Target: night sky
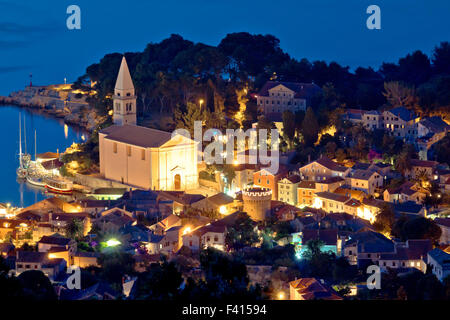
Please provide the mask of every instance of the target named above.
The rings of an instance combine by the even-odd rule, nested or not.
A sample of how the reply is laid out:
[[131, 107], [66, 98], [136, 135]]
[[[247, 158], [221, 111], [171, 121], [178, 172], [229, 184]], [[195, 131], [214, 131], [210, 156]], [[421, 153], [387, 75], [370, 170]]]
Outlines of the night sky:
[[[446, 0], [296, 0], [260, 1], [232, 0], [170, 0], [158, 1], [148, 0], [106, 1], [94, 0], [48, 1], [0, 0], [0, 94], [6, 94], [11, 91], [21, 89], [27, 84], [29, 72], [33, 73], [34, 84], [62, 83], [64, 78], [73, 81], [84, 72], [86, 66], [98, 61], [104, 54], [113, 52], [142, 51], [148, 42], [158, 42], [175, 32], [192, 41], [215, 45], [228, 33], [246, 31], [251, 33], [272, 34], [281, 40], [281, 48], [294, 57], [300, 59], [335, 61], [353, 68], [360, 65], [378, 67], [383, 61], [392, 62], [417, 48], [430, 55], [434, 46], [440, 42], [450, 40], [450, 1]], [[382, 30], [367, 30], [366, 25], [366, 9], [371, 3], [381, 7], [382, 21]], [[66, 7], [75, 3], [81, 7], [81, 30], [67, 30], [66, 25]]]

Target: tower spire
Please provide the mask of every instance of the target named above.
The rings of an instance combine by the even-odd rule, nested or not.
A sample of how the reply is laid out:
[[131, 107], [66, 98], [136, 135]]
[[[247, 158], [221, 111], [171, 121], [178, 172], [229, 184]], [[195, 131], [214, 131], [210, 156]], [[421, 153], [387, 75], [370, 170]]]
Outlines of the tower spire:
[[114, 103], [113, 120], [114, 124], [119, 125], [136, 125], [136, 99], [134, 86], [125, 57], [123, 56], [115, 85], [113, 101]]
[[134, 86], [132, 80], [127, 63], [125, 57], [126, 56], [123, 56], [120, 67], [115, 86], [116, 91], [117, 90], [130, 90], [134, 91]]

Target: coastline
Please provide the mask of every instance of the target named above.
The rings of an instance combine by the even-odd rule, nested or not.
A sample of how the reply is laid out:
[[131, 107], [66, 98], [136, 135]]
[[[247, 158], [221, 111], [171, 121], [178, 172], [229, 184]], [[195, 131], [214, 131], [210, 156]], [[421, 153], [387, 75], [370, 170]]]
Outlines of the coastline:
[[7, 96], [0, 96], [0, 106], [13, 106], [31, 111], [43, 115], [47, 115], [52, 118], [61, 119], [67, 124], [84, 130], [91, 134], [95, 128], [99, 119], [95, 111], [85, 111], [90, 109], [89, 104], [85, 101], [85, 97], [78, 99], [74, 98], [75, 94], [66, 90], [60, 93], [54, 89], [56, 85], [49, 85], [51, 86], [27, 87], [23, 90], [17, 91], [12, 93]]

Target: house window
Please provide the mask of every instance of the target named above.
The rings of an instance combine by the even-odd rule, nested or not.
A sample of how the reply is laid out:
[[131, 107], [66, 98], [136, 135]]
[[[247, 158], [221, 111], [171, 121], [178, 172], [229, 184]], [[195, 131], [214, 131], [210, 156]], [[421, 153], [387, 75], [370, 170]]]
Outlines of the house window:
[[217, 242], [218, 242], [218, 237], [216, 237], [218, 236], [214, 237], [214, 241]]
[[127, 146], [127, 154], [130, 158], [131, 156], [131, 146]]
[[113, 152], [116, 153], [117, 153], [117, 143], [114, 142], [113, 145]]
[[145, 160], [145, 149], [144, 149], [142, 150], [141, 151], [141, 160]]

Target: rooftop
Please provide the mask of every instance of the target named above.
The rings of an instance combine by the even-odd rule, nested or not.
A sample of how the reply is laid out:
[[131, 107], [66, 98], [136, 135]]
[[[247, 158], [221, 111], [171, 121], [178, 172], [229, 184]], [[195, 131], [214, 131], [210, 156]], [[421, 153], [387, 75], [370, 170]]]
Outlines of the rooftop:
[[387, 111], [398, 117], [404, 121], [409, 121], [414, 119], [418, 117], [413, 113], [413, 112], [402, 106], [400, 106]]
[[431, 161], [415, 159], [412, 159], [410, 160], [411, 166], [426, 167], [433, 168], [439, 164], [439, 163], [435, 161]]
[[313, 181], [304, 180], [299, 183], [298, 188], [309, 189], [315, 189], [315, 182]]
[[172, 135], [171, 133], [155, 129], [140, 126], [132, 125], [113, 125], [104, 129], [100, 133], [106, 135], [105, 139], [130, 144], [144, 148], [156, 148], [160, 147], [167, 142], [171, 140]]
[[428, 252], [428, 255], [431, 257], [442, 266], [444, 266], [445, 271], [446, 270], [450, 270], [450, 254], [449, 254], [438, 248], [436, 248]]
[[279, 85], [282, 85], [295, 92], [295, 98], [310, 98], [317, 93], [321, 91], [321, 88], [315, 84], [311, 83], [305, 83], [285, 82], [271, 81], [267, 81], [258, 94], [260, 96], [269, 96], [269, 90]]
[[358, 169], [354, 171], [353, 171], [351, 175], [351, 178], [361, 180], [368, 180], [375, 174], [377, 174], [373, 171], [369, 170], [364, 170]]
[[344, 203], [351, 199], [350, 198], [344, 195], [334, 193], [325, 191], [326, 192], [320, 192], [316, 193], [316, 196], [322, 198], [324, 198], [330, 200]]
[[322, 157], [314, 161], [329, 169], [333, 171], [335, 171], [344, 172], [348, 170], [348, 168], [337, 163], [333, 161], [326, 157]]
[[43, 236], [38, 242], [38, 243], [43, 244], [48, 244], [61, 246], [65, 246], [69, 244], [72, 240], [70, 238], [66, 238], [61, 236], [57, 234], [50, 236]]
[[335, 294], [333, 290], [327, 287], [314, 278], [300, 278], [300, 279], [289, 282], [290, 287], [294, 288], [297, 293], [301, 295], [303, 299], [308, 300], [342, 300], [342, 298], [336, 294]]
[[420, 120], [420, 124], [424, 126], [430, 131], [434, 133], [436, 133], [445, 132], [450, 130], [450, 126], [440, 117], [438, 116], [434, 116], [432, 117], [427, 118]]
[[304, 229], [303, 232], [302, 239], [302, 243], [306, 245], [306, 241], [319, 239], [325, 243], [325, 245], [329, 245], [333, 246], [337, 244], [338, 233], [338, 229]]

